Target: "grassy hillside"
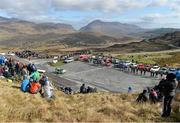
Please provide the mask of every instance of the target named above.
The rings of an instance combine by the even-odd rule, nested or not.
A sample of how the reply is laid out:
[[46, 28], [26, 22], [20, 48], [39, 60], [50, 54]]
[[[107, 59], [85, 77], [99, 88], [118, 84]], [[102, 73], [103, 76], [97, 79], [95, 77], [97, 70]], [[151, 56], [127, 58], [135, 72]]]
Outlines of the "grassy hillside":
[[154, 38], [149, 39], [145, 39], [140, 42], [133, 42], [125, 44], [115, 44], [111, 46], [106, 48], [98, 49], [95, 51], [106, 51], [113, 52], [111, 51], [128, 52], [132, 53], [135, 52], [143, 52], [160, 51], [166, 50], [179, 49], [180, 47], [180, 32], [175, 32], [173, 33], [168, 33], [162, 36], [161, 36]]
[[137, 54], [133, 54], [119, 55], [116, 57], [124, 60], [128, 60], [132, 61], [133, 60], [139, 63], [150, 64], [158, 64], [162, 66], [167, 65], [176, 67], [180, 66], [180, 51], [176, 51], [178, 52], [164, 52], [166, 53], [161, 52], [157, 53], [159, 52], [148, 54], [150, 53]]
[[21, 121], [42, 121], [46, 122], [51, 121], [67, 121], [65, 122], [72, 121], [98, 121], [96, 122], [105, 121], [163, 121], [180, 121], [179, 114], [180, 114], [179, 110], [180, 94], [177, 98], [173, 105], [175, 110], [175, 111], [170, 118], [164, 118], [164, 119], [160, 117], [160, 104], [137, 104], [134, 102], [136, 94], [129, 95], [125, 94], [103, 93], [98, 93], [82, 95], [82, 94], [69, 95], [65, 95], [57, 90], [55, 94], [56, 98], [53, 100], [48, 101], [44, 99], [38, 94], [34, 95], [27, 93], [22, 93], [19, 89], [19, 84], [10, 84], [3, 79], [0, 79], [0, 105], [1, 103], [0, 110], [0, 121], [6, 121], [10, 122]]

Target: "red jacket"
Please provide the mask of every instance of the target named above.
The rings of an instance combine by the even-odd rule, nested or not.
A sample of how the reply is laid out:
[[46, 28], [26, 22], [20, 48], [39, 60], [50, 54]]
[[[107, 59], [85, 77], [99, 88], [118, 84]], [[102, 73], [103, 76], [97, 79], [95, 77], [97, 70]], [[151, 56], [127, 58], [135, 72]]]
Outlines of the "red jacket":
[[32, 82], [30, 85], [30, 92], [32, 93], [36, 93], [39, 88], [41, 88], [41, 87], [40, 83], [36, 82]]

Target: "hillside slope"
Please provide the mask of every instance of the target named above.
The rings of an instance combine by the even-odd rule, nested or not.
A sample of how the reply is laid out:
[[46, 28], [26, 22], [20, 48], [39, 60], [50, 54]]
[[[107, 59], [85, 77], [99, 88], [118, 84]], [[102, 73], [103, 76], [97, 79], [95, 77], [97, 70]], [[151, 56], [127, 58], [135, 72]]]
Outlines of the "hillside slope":
[[7, 39], [11, 39], [12, 37], [19, 36], [25, 36], [37, 34], [41, 35], [49, 33], [62, 34], [66, 34], [75, 32], [75, 30], [71, 25], [60, 23], [41, 23], [39, 24], [27, 21], [11, 18], [6, 18], [0, 17], [0, 41]]
[[52, 121], [50, 122], [64, 121], [68, 122], [77, 121], [82, 122], [89, 121], [98, 122], [108, 121], [106, 122], [119, 121], [152, 121], [180, 121], [178, 116], [180, 112], [179, 111], [178, 106], [180, 99], [180, 94], [176, 101], [173, 105], [176, 112], [169, 118], [162, 119], [160, 116], [160, 105], [156, 104], [157, 105], [146, 103], [148, 104], [136, 104], [134, 101], [136, 95], [119, 94], [107, 93], [102, 93], [86, 94], [84, 95], [80, 94], [70, 95], [66, 95], [56, 90], [55, 94], [56, 98], [53, 100], [46, 100], [42, 98], [39, 94], [33, 95], [28, 93], [24, 93], [19, 90], [19, 84], [11, 84], [7, 82], [3, 79], [0, 79], [0, 105], [1, 103], [0, 110], [0, 121], [10, 122], [23, 121], [36, 121], [47, 122]]
[[158, 51], [167, 50], [176, 49], [180, 48], [180, 32], [175, 32], [173, 33], [168, 33], [162, 36], [156, 37], [157, 38], [146, 39], [140, 42], [133, 42], [125, 44], [116, 44], [107, 48], [101, 49], [97, 51], [119, 51], [130, 52], [134, 52], [151, 51]]
[[[33, 47], [31, 48], [38, 47], [39, 47], [51, 45], [63, 45], [63, 44], [67, 45], [71, 47], [76, 46], [82, 46], [93, 45], [97, 45], [104, 44], [104, 45], [112, 42], [113, 43], [119, 43], [124, 42], [124, 39], [117, 39], [112, 37], [100, 35], [95, 35], [91, 33], [84, 33], [78, 32], [80, 33], [62, 34], [51, 33], [43, 34], [39, 34], [20, 36], [14, 36], [13, 38], [5, 40], [0, 42], [1, 45], [8, 46], [24, 48]], [[130, 38], [129, 40], [131, 40]]]
[[144, 29], [143, 29], [135, 25], [129, 24], [125, 24], [118, 22], [105, 22], [100, 20], [97, 20], [93, 21], [87, 25], [81, 28], [80, 31], [83, 32], [90, 32], [97, 33], [102, 35], [113, 36], [111, 37], [121, 38], [125, 36], [130, 36], [131, 32], [132, 33], [142, 32], [146, 30]]

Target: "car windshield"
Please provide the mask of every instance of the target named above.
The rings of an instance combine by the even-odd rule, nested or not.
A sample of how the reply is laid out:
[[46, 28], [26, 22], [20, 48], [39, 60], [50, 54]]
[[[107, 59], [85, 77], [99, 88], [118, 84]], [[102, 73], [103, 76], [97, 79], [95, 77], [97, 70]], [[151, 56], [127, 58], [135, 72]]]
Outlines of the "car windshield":
[[157, 66], [152, 67], [155, 69], [160, 68]]
[[172, 68], [168, 69], [171, 71], [175, 71], [177, 69]]

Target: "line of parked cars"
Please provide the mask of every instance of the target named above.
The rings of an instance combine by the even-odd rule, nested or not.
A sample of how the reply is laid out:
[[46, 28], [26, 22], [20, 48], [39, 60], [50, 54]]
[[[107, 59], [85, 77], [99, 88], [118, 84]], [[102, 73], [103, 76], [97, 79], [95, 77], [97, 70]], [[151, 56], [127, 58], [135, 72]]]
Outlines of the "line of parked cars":
[[178, 68], [161, 67], [157, 65], [151, 65], [139, 64], [128, 61], [118, 60], [120, 61], [115, 64], [114, 65], [115, 68], [122, 68], [120, 69], [132, 68], [144, 71], [155, 73], [161, 74], [176, 73], [176, 72]]

